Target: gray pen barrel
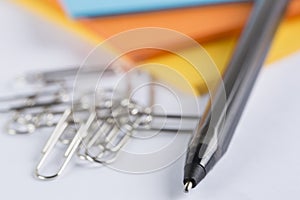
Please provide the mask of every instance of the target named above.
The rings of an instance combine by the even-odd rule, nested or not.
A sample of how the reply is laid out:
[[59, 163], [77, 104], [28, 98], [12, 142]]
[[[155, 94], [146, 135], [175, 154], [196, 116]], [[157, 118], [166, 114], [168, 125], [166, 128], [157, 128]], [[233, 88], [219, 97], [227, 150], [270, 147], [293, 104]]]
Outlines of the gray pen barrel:
[[[227, 150], [252, 89], [262, 66], [277, 28], [288, 4], [289, 0], [259, 0], [255, 2], [254, 8], [249, 21], [241, 37], [231, 61], [227, 68], [223, 78], [216, 90], [195, 132], [190, 144], [186, 160], [184, 179], [184, 183], [192, 182], [194, 188], [204, 177], [202, 173], [197, 173], [203, 169], [205, 173], [209, 172], [216, 163], [224, 154]], [[201, 178], [197, 175], [201, 174]]]

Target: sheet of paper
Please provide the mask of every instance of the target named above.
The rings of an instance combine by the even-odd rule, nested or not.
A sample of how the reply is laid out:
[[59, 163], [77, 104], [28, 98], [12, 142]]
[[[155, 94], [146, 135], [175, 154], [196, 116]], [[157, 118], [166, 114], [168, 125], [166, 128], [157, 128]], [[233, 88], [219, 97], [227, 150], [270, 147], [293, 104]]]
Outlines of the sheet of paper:
[[194, 6], [220, 3], [239, 2], [246, 1], [244, 0], [175, 0], [177, 1], [171, 0], [154, 0], [150, 1], [130, 0], [125, 1], [119, 0], [119, 1], [89, 0], [84, 1], [78, 0], [62, 0], [62, 3], [66, 10], [71, 16], [76, 17], [87, 17], [100, 16], [121, 14], [128, 13], [139, 12], [143, 12], [147, 11], [168, 9]]
[[[177, 199], [238, 200], [243, 199], [252, 200], [259, 200], [270, 199], [274, 200], [289, 199], [299, 199], [300, 195], [299, 189], [300, 163], [299, 156], [300, 150], [299, 141], [300, 101], [299, 86], [300, 62], [300, 52], [299, 52], [273, 64], [267, 68], [264, 68], [254, 89], [229, 150], [226, 155], [215, 168], [197, 188], [188, 195], [182, 192], [182, 182], [184, 155], [163, 169], [151, 173], [139, 174], [124, 173], [106, 167], [94, 168], [86, 167], [73, 163], [60, 179], [50, 182], [42, 182], [33, 178], [33, 169], [40, 155], [40, 151], [48, 136], [48, 132], [42, 132], [30, 135], [18, 136], [9, 136], [4, 131], [0, 131], [0, 154], [1, 158], [0, 173], [1, 199], [41, 199], [48, 200], [69, 198], [74, 200], [87, 199], [145, 199], [172, 200]], [[0, 23], [4, 25], [5, 31], [0, 32], [1, 78], [1, 90], [12, 86], [5, 83], [23, 71], [48, 68], [54, 66], [76, 64], [86, 56], [83, 43], [58, 29], [19, 10], [7, 3], [0, 2]], [[7, 118], [1, 115], [1, 128]], [[183, 137], [183, 144], [187, 142], [187, 138]], [[48, 30], [51, 26], [51, 32], [41, 30]], [[31, 26], [34, 21], [35, 26]]]

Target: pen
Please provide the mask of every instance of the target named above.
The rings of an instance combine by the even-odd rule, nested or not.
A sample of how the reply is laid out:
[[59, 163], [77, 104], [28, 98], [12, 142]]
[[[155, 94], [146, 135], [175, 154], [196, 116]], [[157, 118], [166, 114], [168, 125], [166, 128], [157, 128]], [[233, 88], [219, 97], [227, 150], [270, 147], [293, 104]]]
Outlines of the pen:
[[246, 103], [263, 63], [275, 33], [289, 1], [290, 0], [256, 0], [248, 23], [242, 34], [236, 49], [223, 77], [223, 81], [221, 80], [211, 96], [211, 99], [207, 106], [203, 116], [194, 132], [193, 138], [191, 139], [187, 153], [186, 161], [184, 169], [184, 188], [186, 192], [195, 187], [207, 174], [221, 158], [227, 150]]

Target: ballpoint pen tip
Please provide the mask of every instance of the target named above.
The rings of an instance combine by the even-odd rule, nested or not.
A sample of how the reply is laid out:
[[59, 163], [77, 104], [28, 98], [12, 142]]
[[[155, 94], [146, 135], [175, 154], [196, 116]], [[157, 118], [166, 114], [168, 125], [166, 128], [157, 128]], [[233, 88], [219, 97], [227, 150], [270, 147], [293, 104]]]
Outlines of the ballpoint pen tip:
[[184, 192], [187, 193], [192, 189], [193, 185], [194, 184], [190, 181], [189, 181], [185, 183], [184, 188]]

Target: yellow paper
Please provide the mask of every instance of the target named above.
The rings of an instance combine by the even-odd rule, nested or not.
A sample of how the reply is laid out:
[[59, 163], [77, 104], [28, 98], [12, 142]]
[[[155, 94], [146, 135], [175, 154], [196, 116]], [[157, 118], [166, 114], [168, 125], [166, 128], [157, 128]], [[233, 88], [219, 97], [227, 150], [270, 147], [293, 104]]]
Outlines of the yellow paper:
[[[300, 17], [297, 18], [286, 20], [281, 24], [279, 29], [276, 35], [270, 51], [266, 60], [266, 64], [268, 64], [284, 57], [296, 51], [300, 50]], [[205, 82], [197, 72], [192, 65], [180, 57], [173, 54], [169, 54], [167, 55], [155, 57], [155, 58], [145, 61], [151, 63], [155, 63], [168, 66], [182, 74], [190, 83], [194, 88], [197, 93], [202, 93], [206, 92]], [[235, 46], [237, 42], [238, 37], [230, 37], [207, 43], [202, 45], [211, 57], [220, 71], [224, 72], [226, 66], [230, 59]], [[165, 74], [169, 74], [171, 72], [166, 68], [161, 68], [149, 67], [152, 73], [158, 78], [163, 79], [181, 88], [182, 82], [181, 84], [178, 80], [173, 78], [177, 76], [165, 76]], [[188, 54], [193, 57], [199, 56], [192, 47], [188, 49], [182, 50], [181, 54]]]

